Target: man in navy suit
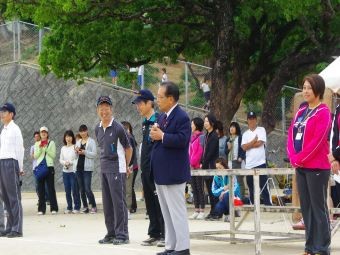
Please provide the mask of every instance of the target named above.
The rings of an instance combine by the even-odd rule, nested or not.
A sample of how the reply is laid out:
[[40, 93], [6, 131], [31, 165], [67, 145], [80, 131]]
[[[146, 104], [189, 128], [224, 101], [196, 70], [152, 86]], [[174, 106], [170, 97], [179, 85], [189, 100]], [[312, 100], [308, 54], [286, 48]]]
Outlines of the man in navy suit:
[[186, 182], [190, 179], [190, 174], [189, 157], [188, 153], [191, 134], [191, 127], [190, 120], [186, 112], [181, 109], [178, 104], [179, 96], [179, 91], [178, 86], [171, 82], [163, 82], [158, 90], [157, 97], [157, 101], [160, 111], [165, 112], [159, 118], [158, 123], [153, 126], [150, 132], [151, 139], [155, 142], [151, 156], [151, 170], [153, 173], [159, 200], [165, 224], [165, 251], [156, 254], [159, 255], [190, 255], [190, 245], [188, 221], [185, 197], [184, 195]]

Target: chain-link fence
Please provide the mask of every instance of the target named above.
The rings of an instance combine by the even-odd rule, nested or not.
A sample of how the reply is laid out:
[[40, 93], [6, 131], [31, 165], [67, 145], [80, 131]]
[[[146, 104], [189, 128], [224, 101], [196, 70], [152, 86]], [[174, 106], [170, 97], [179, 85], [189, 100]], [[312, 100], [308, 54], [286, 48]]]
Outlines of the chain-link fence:
[[12, 22], [12, 23], [0, 25], [0, 63], [3, 63], [12, 62], [16, 60], [14, 49], [16, 40], [15, 39], [15, 33], [13, 33], [15, 27], [14, 26], [14, 22]]
[[38, 56], [41, 51], [42, 47], [42, 43], [43, 37], [49, 30], [48, 28], [40, 28], [36, 25], [20, 21], [15, 21], [0, 25], [0, 63], [14, 62], [18, 61], [22, 61], [37, 64], [37, 60]]

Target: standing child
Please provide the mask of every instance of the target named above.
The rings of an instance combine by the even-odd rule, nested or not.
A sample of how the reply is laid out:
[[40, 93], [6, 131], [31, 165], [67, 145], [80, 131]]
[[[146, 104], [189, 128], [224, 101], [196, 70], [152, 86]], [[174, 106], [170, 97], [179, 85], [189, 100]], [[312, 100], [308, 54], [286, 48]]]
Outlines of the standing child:
[[[212, 191], [213, 195], [219, 199], [218, 203], [215, 206], [215, 210], [216, 214], [226, 214], [225, 221], [229, 221], [229, 192], [230, 188], [229, 183], [229, 178], [230, 177], [226, 176], [215, 175], [213, 179], [212, 187]], [[228, 169], [228, 163], [226, 159], [222, 158], [218, 158], [216, 161], [216, 169]], [[240, 189], [236, 177], [234, 177], [234, 194], [235, 198], [239, 198], [240, 196]]]
[[[60, 160], [59, 160], [63, 167], [63, 179], [65, 191], [66, 192], [67, 208], [64, 213], [67, 214], [72, 213], [76, 214], [80, 212], [80, 199], [75, 171], [74, 162], [77, 155], [75, 149], [75, 138], [74, 134], [72, 130], [67, 130], [64, 134], [63, 141], [64, 145], [61, 149]], [[72, 202], [72, 197], [73, 195], [74, 208]]]

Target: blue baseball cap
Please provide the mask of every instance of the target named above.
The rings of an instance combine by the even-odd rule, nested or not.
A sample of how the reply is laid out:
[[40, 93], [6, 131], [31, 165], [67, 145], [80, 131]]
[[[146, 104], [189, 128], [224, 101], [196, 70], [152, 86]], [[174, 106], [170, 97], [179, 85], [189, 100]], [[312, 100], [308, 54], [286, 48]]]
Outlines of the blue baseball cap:
[[108, 96], [100, 96], [97, 100], [96, 106], [98, 107], [100, 104], [105, 103], [106, 103], [112, 106], [112, 102], [110, 97]]
[[253, 119], [257, 117], [255, 112], [251, 111], [249, 113], [248, 111], [247, 118], [248, 119]]
[[151, 91], [147, 90], [148, 89], [143, 89], [136, 93], [137, 95], [137, 96], [132, 102], [132, 104], [136, 104], [142, 101], [154, 101], [155, 98], [154, 97]]
[[15, 116], [16, 112], [14, 105], [10, 103], [5, 103], [0, 109], [1, 112], [6, 112], [4, 111], [12, 112]]

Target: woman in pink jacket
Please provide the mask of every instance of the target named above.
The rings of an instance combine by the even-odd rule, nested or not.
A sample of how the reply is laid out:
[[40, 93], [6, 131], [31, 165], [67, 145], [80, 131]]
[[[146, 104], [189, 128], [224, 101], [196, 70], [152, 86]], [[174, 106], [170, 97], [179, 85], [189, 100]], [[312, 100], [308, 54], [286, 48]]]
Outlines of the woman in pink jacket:
[[[203, 119], [197, 117], [192, 119], [191, 125], [192, 131], [192, 135], [189, 150], [189, 156], [191, 169], [199, 169], [200, 167], [201, 158], [203, 153], [203, 146], [202, 141], [204, 141], [203, 132], [202, 132], [204, 124]], [[203, 176], [191, 176], [191, 184], [194, 198], [195, 212], [188, 218], [192, 219], [196, 219], [203, 220], [205, 216], [204, 211], [205, 206], [204, 189], [204, 183]]]
[[330, 254], [329, 248], [331, 240], [328, 209], [327, 204], [327, 190], [330, 173], [330, 164], [328, 160], [329, 146], [328, 137], [331, 125], [331, 115], [327, 106], [321, 102], [325, 89], [325, 83], [322, 77], [316, 74], [307, 75], [303, 80], [303, 98], [307, 102], [301, 105], [294, 118], [288, 132], [287, 151], [292, 166], [296, 168], [296, 174], [297, 186], [300, 200], [302, 215], [304, 220], [306, 240], [305, 247], [305, 254]]

